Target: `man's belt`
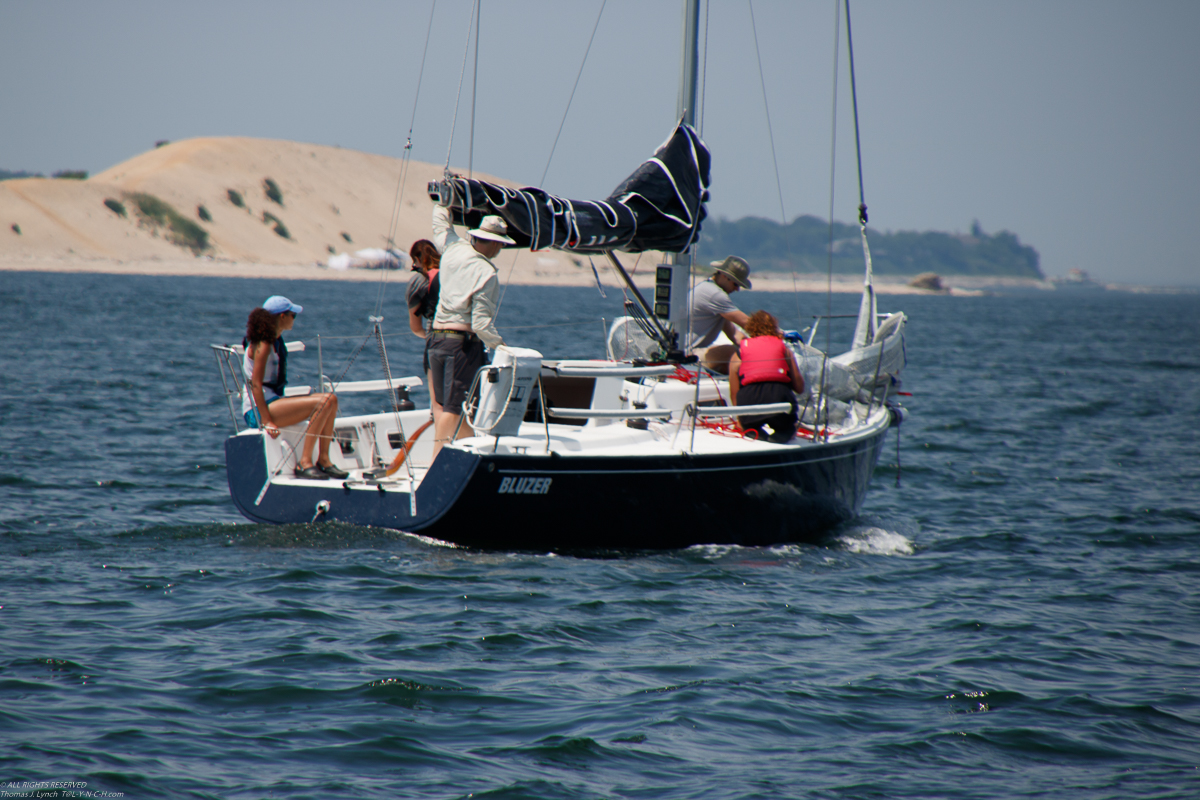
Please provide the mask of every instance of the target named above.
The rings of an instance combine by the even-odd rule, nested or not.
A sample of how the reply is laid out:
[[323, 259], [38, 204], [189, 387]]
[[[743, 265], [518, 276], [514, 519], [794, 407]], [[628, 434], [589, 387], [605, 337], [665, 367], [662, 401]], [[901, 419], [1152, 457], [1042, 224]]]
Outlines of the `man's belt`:
[[430, 336], [436, 338], [451, 338], [456, 339], [469, 340], [478, 338], [474, 332], [470, 331], [463, 331], [451, 329], [431, 329]]

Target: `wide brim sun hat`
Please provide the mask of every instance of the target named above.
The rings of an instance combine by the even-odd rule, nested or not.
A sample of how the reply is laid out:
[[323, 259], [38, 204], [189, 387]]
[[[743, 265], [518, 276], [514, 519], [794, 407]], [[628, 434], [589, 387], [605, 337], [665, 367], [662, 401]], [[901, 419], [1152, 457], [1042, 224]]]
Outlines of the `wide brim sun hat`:
[[736, 256], [729, 256], [723, 260], [711, 262], [714, 271], [723, 273], [732, 279], [742, 288], [748, 290], [753, 287], [749, 279], [750, 267], [745, 260]]
[[504, 219], [496, 215], [488, 215], [481, 220], [479, 228], [470, 230], [469, 235], [474, 238], [490, 240], [510, 245], [515, 245], [516, 241], [507, 236], [507, 224]]

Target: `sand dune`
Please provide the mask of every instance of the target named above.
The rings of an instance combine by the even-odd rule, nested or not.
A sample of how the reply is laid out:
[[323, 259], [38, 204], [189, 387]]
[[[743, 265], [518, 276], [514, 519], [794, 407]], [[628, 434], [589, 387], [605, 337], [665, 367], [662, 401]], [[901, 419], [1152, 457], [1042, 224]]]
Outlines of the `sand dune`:
[[[6, 228], [0, 236], [0, 259], [10, 267], [46, 268], [61, 260], [65, 268], [101, 267], [105, 261], [191, 262], [256, 265], [307, 266], [327, 261], [331, 248], [339, 252], [386, 246], [403, 165], [399, 159], [325, 146], [238, 137], [216, 137], [175, 142], [140, 155], [82, 181], [34, 178], [0, 182], [0, 220]], [[160, 198], [208, 231], [211, 246], [203, 261], [165, 239], [165, 232], [140, 224], [127, 197], [130, 192], [145, 192]], [[425, 192], [426, 183], [441, 175], [441, 166], [410, 161], [399, 195], [402, 199], [393, 239], [404, 250], [416, 239], [429, 236], [430, 204]], [[516, 257], [521, 280], [560, 282], [576, 275], [581, 282], [593, 281], [590, 268], [559, 252], [512, 252], [498, 259], [502, 270]], [[282, 204], [269, 200], [263, 184], [270, 178], [282, 192]], [[103, 205], [107, 198], [123, 201], [128, 210], [125, 219]], [[278, 235], [274, 222], [264, 222], [264, 212], [283, 222], [289, 238]], [[244, 205], [240, 208], [231, 200], [230, 189], [242, 196]], [[513, 183], [481, 174], [483, 179], [506, 185]], [[202, 205], [212, 221], [199, 218]]]

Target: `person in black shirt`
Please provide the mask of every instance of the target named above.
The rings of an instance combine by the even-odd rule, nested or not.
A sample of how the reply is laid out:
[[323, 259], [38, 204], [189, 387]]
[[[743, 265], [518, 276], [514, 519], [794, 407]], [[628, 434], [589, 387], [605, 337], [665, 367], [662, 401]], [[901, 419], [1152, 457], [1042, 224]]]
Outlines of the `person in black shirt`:
[[[416, 274], [410, 278], [407, 291], [407, 299], [410, 327], [414, 335], [427, 339], [422, 366], [428, 381], [430, 381], [429, 342], [427, 335], [436, 312], [439, 293], [438, 273], [440, 268], [440, 255], [433, 243], [425, 239], [417, 240], [411, 247], [409, 253], [412, 260], [412, 269]], [[441, 415], [442, 407], [435, 401], [431, 382], [429, 382], [431, 410], [435, 423]]]

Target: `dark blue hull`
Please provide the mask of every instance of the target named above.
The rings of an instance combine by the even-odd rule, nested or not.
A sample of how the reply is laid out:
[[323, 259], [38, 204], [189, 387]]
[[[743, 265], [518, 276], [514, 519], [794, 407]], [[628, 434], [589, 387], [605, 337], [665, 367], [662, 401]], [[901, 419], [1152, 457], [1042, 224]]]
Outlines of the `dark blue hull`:
[[573, 457], [556, 455], [478, 455], [448, 448], [443, 451], [417, 489], [415, 505], [409, 491], [327, 483], [270, 485], [257, 501], [268, 476], [261, 440], [255, 436], [230, 437], [226, 446], [229, 482], [234, 501], [247, 519], [269, 523], [306, 523], [312, 521], [322, 500], [329, 504], [319, 519], [408, 531], [475, 548], [550, 551], [597, 549], [672, 549], [698, 544], [764, 545], [812, 540], [857, 514], [881, 452], [886, 426], [871, 435], [816, 447], [715, 455], [609, 456]]

